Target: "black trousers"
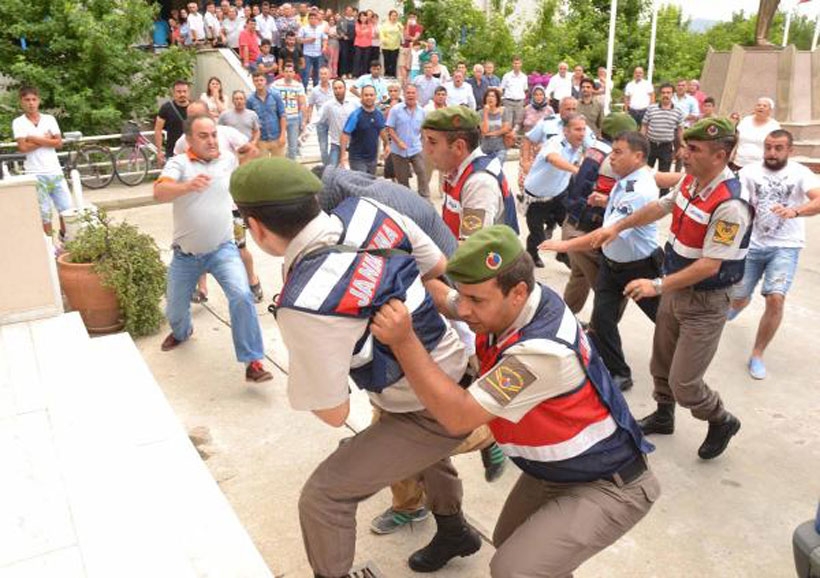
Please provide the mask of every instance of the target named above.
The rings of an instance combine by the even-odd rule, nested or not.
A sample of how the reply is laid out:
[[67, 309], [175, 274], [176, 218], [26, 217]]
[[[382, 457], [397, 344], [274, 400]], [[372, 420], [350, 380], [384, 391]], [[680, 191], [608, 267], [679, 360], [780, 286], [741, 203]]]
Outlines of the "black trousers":
[[[672, 141], [666, 142], [658, 142], [650, 141], [650, 151], [647, 164], [650, 168], [654, 168], [657, 161], [659, 172], [669, 172], [671, 167], [674, 154], [674, 144]], [[660, 195], [663, 196], [669, 192], [668, 188], [660, 189]]]
[[637, 123], [639, 129], [640, 129], [644, 115], [645, 115], [646, 109], [642, 109], [638, 110], [639, 109], [628, 108], [628, 112]]
[[384, 59], [385, 71], [385, 76], [392, 77], [397, 77], [397, 62], [399, 54], [399, 50], [386, 50], [382, 49], [382, 54]]
[[338, 68], [338, 76], [340, 76], [352, 74], [353, 70], [353, 64], [354, 50], [353, 41], [347, 40], [340, 40], [340, 48]]
[[[548, 201], [530, 202], [526, 212], [526, 220], [529, 232], [526, 244], [527, 251], [534, 256], [538, 254], [538, 246], [543, 242], [551, 237], [555, 228], [561, 226], [566, 216], [566, 210], [563, 203], [566, 193], [562, 194]], [[531, 193], [525, 193], [532, 198]]]
[[356, 77], [358, 77], [368, 73], [369, 67], [371, 47], [354, 47], [353, 69], [352, 74]]
[[[613, 376], [631, 377], [631, 370], [625, 359], [618, 327], [628, 300], [623, 293], [624, 289], [629, 282], [636, 279], [653, 279], [662, 275], [662, 253], [659, 248], [656, 254], [652, 257], [629, 263], [615, 263], [605, 258], [601, 259], [594, 297], [590, 336], [605, 364]], [[655, 321], [660, 297], [640, 299], [637, 304], [650, 320]]]

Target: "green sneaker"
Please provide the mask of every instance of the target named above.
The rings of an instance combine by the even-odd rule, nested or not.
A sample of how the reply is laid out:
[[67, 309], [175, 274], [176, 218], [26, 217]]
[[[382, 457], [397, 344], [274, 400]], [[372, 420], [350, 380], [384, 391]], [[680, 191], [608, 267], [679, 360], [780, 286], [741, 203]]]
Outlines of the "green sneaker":
[[372, 520], [370, 528], [373, 533], [383, 535], [392, 533], [409, 524], [422, 521], [429, 517], [430, 512], [425, 506], [419, 509], [408, 513], [395, 511], [391, 506], [383, 513]]

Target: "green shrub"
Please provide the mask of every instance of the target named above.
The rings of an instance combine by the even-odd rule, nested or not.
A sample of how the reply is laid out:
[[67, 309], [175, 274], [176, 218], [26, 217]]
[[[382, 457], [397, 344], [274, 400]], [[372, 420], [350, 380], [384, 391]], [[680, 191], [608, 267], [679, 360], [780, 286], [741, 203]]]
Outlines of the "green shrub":
[[134, 337], [144, 336], [157, 331], [163, 318], [160, 302], [165, 292], [166, 282], [166, 269], [160, 258], [159, 250], [153, 239], [128, 222], [113, 223], [105, 212], [101, 211], [97, 216], [87, 211], [83, 218], [85, 225], [74, 239], [65, 245], [73, 263], [94, 263], [93, 271], [100, 276], [103, 285], [115, 291], [125, 320], [125, 329]]

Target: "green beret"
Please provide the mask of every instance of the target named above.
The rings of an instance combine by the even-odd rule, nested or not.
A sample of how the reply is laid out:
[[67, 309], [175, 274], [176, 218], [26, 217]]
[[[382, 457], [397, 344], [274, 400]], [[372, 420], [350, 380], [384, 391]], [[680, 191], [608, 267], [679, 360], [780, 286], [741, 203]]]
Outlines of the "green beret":
[[694, 124], [684, 132], [684, 139], [695, 141], [710, 141], [735, 136], [736, 130], [735, 126], [728, 118], [722, 117], [711, 117], [700, 120]]
[[501, 224], [484, 228], [471, 235], [459, 246], [448, 263], [446, 271], [450, 278], [457, 282], [467, 284], [478, 284], [495, 277], [508, 268], [524, 251], [523, 247], [514, 230], [506, 225]]
[[230, 177], [230, 192], [237, 205], [255, 205], [284, 204], [317, 194], [322, 190], [322, 183], [311, 171], [294, 161], [279, 157], [255, 159], [237, 168]]
[[427, 129], [446, 132], [478, 129], [481, 124], [481, 117], [473, 110], [461, 105], [443, 107], [427, 114], [422, 126], [423, 129]]
[[601, 129], [602, 133], [613, 139], [623, 132], [636, 131], [638, 127], [636, 122], [631, 115], [624, 113], [620, 113], [612, 112], [605, 117], [602, 122]]

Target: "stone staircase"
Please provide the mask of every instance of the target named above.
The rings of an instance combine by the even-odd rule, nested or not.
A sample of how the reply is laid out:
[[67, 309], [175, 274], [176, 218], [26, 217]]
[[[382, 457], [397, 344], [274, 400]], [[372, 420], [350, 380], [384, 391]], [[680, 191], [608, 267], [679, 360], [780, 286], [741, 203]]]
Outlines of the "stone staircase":
[[794, 137], [794, 152], [793, 159], [807, 165], [816, 173], [820, 173], [820, 121], [811, 121], [807, 122], [781, 122], [782, 128], [790, 131]]
[[89, 339], [78, 314], [74, 313], [37, 321], [0, 326], [0, 453], [3, 457], [3, 474], [0, 486], [0, 575], [4, 578], [112, 578], [198, 578], [207, 576], [269, 578], [273, 576], [186, 434], [128, 334]]

